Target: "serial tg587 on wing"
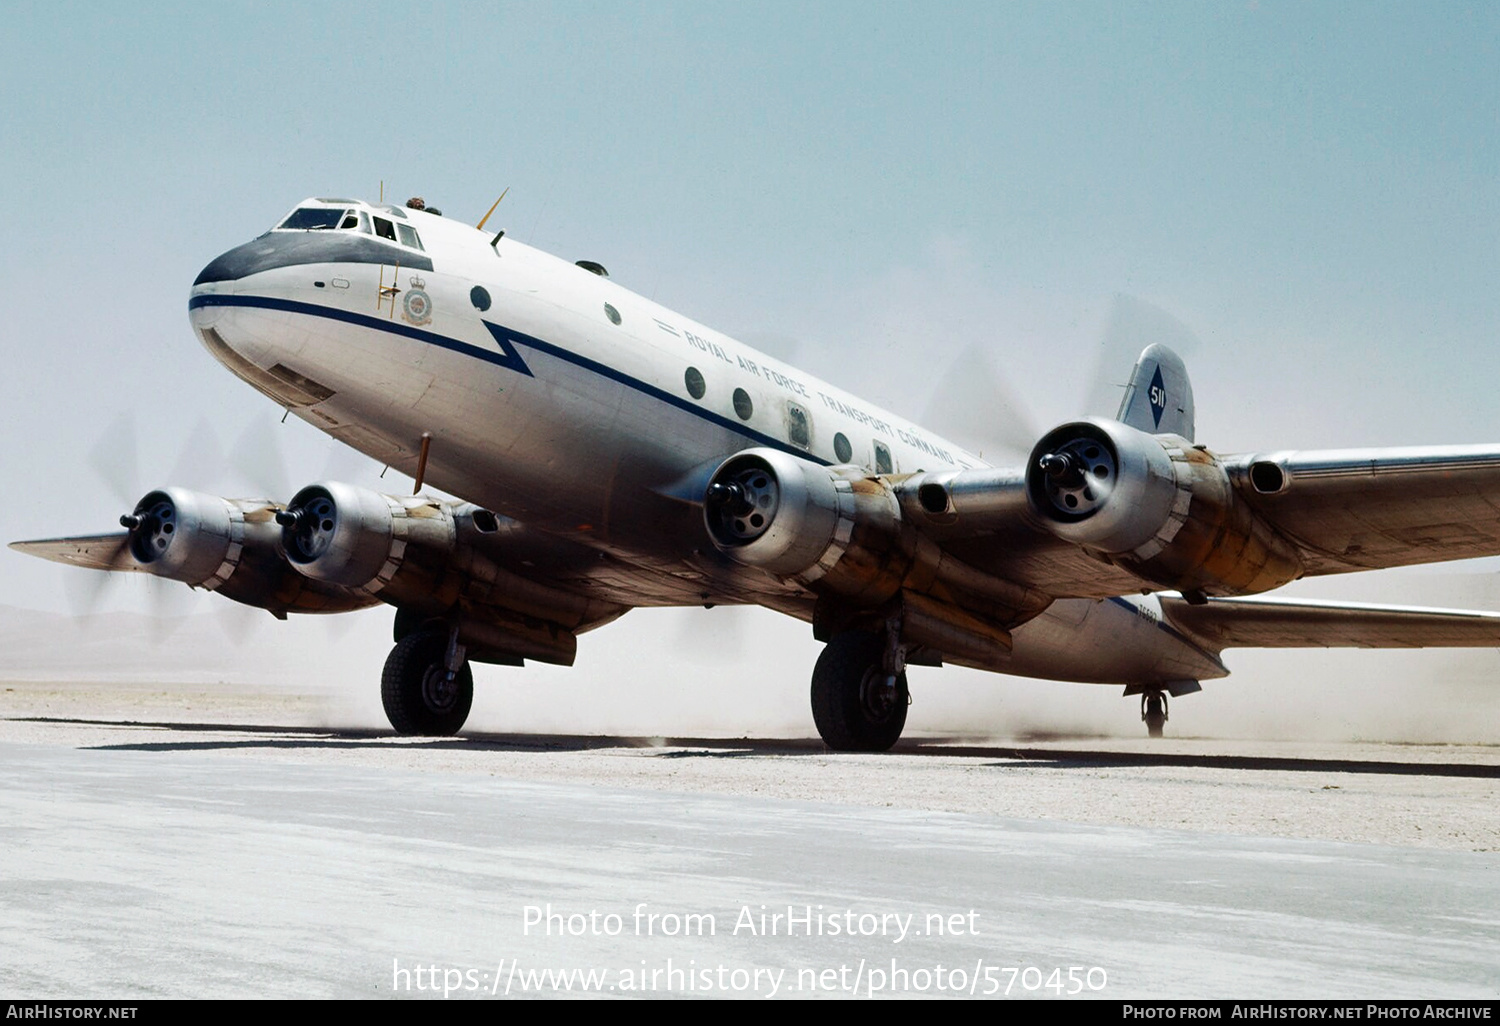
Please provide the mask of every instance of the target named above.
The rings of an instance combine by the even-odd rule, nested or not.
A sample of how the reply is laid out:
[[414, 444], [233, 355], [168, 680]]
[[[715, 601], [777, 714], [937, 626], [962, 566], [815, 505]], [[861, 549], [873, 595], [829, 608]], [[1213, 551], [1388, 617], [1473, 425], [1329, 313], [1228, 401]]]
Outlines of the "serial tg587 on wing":
[[[226, 499], [173, 486], [149, 492], [121, 520], [124, 533], [12, 543], [21, 552], [97, 570], [150, 572], [284, 616], [392, 605], [396, 640], [381, 677], [383, 705], [397, 732], [442, 735], [461, 729], [473, 699], [472, 664], [573, 663], [579, 636], [640, 606], [756, 603], [805, 620], [826, 646], [812, 673], [811, 706], [818, 733], [835, 750], [886, 750], [900, 738], [908, 710], [907, 666], [953, 663], [1009, 674], [1125, 686], [1154, 736], [1162, 732], [1167, 702], [1227, 673], [1220, 652], [1234, 646], [1500, 646], [1500, 614], [1250, 598], [1301, 577], [1500, 554], [1500, 446], [1219, 454], [1195, 442], [1193, 393], [1181, 358], [1161, 344], [1147, 347], [1134, 367], [1116, 419], [1082, 418], [1044, 433], [1022, 466], [996, 467], [948, 440], [620, 287], [594, 262], [571, 263], [427, 209], [312, 197], [264, 234], [211, 260], [191, 286], [191, 328], [216, 360], [281, 406], [346, 444], [417, 478], [416, 494], [403, 497], [327, 480], [280, 499]], [[465, 501], [422, 495], [425, 481]]]

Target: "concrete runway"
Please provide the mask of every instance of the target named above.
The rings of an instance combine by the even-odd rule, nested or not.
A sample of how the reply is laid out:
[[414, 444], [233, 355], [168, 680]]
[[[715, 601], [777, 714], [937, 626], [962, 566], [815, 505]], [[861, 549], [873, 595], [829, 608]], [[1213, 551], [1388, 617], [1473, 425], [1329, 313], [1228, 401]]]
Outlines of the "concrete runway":
[[[977, 795], [1023, 779], [998, 748], [840, 760], [798, 743], [714, 742], [639, 749], [643, 741], [546, 738], [412, 742], [364, 733], [236, 725], [88, 723], [41, 717], [0, 733], [0, 901], [7, 939], [0, 993], [13, 998], [233, 997], [513, 996], [567, 992], [793, 996], [868, 994], [1056, 996], [1058, 991], [1115, 998], [1495, 998], [1500, 995], [1500, 866], [1494, 852], [1069, 822], [1065, 803], [1048, 820], [697, 790], [624, 772], [631, 763], [744, 777], [798, 767], [835, 776], [856, 765], [896, 789], [941, 762]], [[1317, 780], [1421, 776], [1425, 787], [1476, 782], [1491, 793], [1500, 767], [1348, 762], [1326, 766]], [[520, 779], [511, 767], [542, 764], [559, 753], [597, 765], [605, 780]], [[1079, 794], [1099, 788], [1096, 760], [1061, 758], [1050, 771]], [[1313, 767], [1242, 764], [1224, 773], [1297, 777], [1304, 793]], [[439, 757], [458, 750], [467, 760], [459, 769]], [[1151, 775], [1152, 760], [1121, 755]]]

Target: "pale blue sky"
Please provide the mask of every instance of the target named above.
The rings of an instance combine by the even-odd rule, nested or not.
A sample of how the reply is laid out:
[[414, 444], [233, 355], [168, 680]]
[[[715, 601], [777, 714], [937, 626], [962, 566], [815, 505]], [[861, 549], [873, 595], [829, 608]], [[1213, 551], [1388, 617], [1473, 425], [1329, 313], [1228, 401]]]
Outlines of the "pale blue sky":
[[[184, 302], [191, 279], [211, 257], [259, 232], [306, 194], [422, 195], [452, 216], [475, 221], [506, 185], [512, 190], [495, 219], [515, 237], [568, 257], [600, 259], [621, 283], [749, 341], [790, 348], [805, 367], [908, 415], [922, 416], [938, 372], [975, 343], [1004, 367], [1040, 425], [1077, 414], [1117, 292], [1165, 309], [1200, 340], [1189, 360], [1199, 404], [1199, 440], [1223, 449], [1500, 441], [1500, 352], [1500, 5], [1448, 3], [713, 4], [709, 3], [8, 4], [0, 89], [0, 166], [8, 202], [0, 413], [10, 487], [31, 499], [0, 511], [4, 539], [110, 528], [119, 504], [85, 466], [87, 453], [123, 410], [139, 418], [142, 488], [168, 482], [182, 436], [208, 417], [227, 444], [269, 404], [214, 363], [189, 333]], [[0, 603], [66, 609], [61, 570], [0, 550]], [[329, 448], [311, 429], [289, 424], [282, 435], [295, 484], [324, 472]], [[170, 483], [235, 488], [227, 470], [220, 480]]]

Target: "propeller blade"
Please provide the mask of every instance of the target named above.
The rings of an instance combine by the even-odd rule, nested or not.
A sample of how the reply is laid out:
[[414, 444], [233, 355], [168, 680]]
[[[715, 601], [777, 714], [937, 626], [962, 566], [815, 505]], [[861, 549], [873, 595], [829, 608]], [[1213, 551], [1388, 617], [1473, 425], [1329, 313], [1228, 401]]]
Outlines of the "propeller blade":
[[746, 334], [745, 341], [759, 351], [789, 365], [800, 365], [799, 356], [802, 350], [802, 342], [790, 336], [772, 332], [751, 332]]
[[177, 459], [166, 483], [188, 487], [204, 491], [215, 491], [223, 482], [226, 462], [217, 432], [207, 417], [200, 417], [190, 434], [184, 440]]
[[340, 614], [328, 615], [320, 617], [324, 624], [326, 637], [330, 643], [336, 647], [340, 643], [346, 640], [356, 625], [361, 611], [354, 611]]
[[673, 649], [697, 661], [716, 664], [739, 659], [745, 655], [745, 610], [730, 606], [707, 610], [692, 606], [670, 611], [677, 619], [676, 629], [673, 633]]
[[[322, 474], [318, 479], [324, 481], [330, 480], [351, 481], [360, 480], [372, 467], [376, 467], [375, 474], [379, 473], [378, 465], [353, 448], [335, 439], [329, 439], [326, 457]], [[376, 483], [377, 491], [396, 492], [405, 490], [388, 476], [385, 480]]]
[[143, 575], [147, 610], [147, 637], [152, 645], [159, 646], [167, 641], [181, 629], [188, 616], [191, 600], [185, 587], [177, 582], [158, 577]]
[[140, 496], [139, 484], [140, 480], [137, 435], [134, 416], [126, 412], [115, 418], [106, 431], [89, 451], [86, 462], [107, 487], [113, 500], [124, 509], [132, 509]]
[[97, 614], [106, 596], [114, 584], [114, 575], [104, 572], [95, 571], [90, 573], [71, 572], [65, 575], [63, 582], [64, 592], [71, 616], [76, 619], [87, 619]]
[[285, 456], [277, 436], [276, 425], [269, 416], [262, 415], [252, 419], [238, 437], [228, 456], [232, 469], [250, 485], [259, 497], [284, 502], [293, 494]]
[[215, 603], [213, 609], [214, 619], [231, 643], [237, 648], [243, 648], [253, 635], [257, 633], [263, 620], [268, 619], [263, 611], [227, 599]]
[[969, 346], [958, 355], [935, 385], [921, 422], [940, 434], [991, 460], [1022, 459], [1040, 435], [1029, 412], [991, 360], [978, 346]]

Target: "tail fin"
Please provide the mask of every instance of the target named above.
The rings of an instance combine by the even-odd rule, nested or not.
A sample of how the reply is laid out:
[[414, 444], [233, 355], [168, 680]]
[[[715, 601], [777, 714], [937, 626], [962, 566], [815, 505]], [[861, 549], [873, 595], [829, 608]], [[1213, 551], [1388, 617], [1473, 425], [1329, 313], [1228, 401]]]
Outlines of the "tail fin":
[[1151, 434], [1175, 434], [1194, 441], [1194, 405], [1191, 385], [1182, 359], [1166, 345], [1152, 344], [1143, 351], [1138, 359], [1116, 416], [1118, 421]]

